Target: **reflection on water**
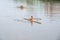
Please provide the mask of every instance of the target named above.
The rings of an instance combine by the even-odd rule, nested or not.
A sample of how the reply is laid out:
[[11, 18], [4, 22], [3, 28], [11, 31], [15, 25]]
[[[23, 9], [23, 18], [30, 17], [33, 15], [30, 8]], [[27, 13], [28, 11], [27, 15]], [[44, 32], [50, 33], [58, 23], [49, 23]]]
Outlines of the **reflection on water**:
[[[47, 11], [47, 7], [49, 6], [51, 5], [46, 5], [46, 4], [36, 0], [33, 0], [31, 4], [29, 3], [32, 1], [28, 2], [25, 0], [21, 0], [20, 2], [20, 0], [16, 2], [17, 1], [9, 0], [1, 0], [0, 3], [1, 4], [2, 4], [0, 7], [0, 33], [1, 37], [0, 38], [3, 40], [54, 40], [58, 39], [59, 40], [58, 36], [60, 31], [60, 13], [59, 15], [60, 11], [56, 11], [60, 8], [60, 4], [58, 3], [51, 4], [53, 5], [52, 8], [53, 8], [52, 11], [53, 9], [52, 13], [53, 13], [52, 17], [50, 17], [50, 13], [46, 13]], [[35, 19], [39, 21], [43, 24], [38, 25], [40, 24], [35, 23], [34, 22], [32, 27], [30, 23], [30, 22], [23, 19], [26, 18], [30, 18], [30, 16], [34, 16], [32, 17], [37, 18]], [[23, 10], [22, 10], [19, 8], [17, 7], [21, 7], [19, 6], [23, 5], [27, 8]], [[50, 11], [49, 8], [50, 10], [50, 6], [48, 9], [48, 11]], [[50, 21], [50, 20], [54, 20], [55, 21]], [[40, 20], [41, 17], [42, 20]]]

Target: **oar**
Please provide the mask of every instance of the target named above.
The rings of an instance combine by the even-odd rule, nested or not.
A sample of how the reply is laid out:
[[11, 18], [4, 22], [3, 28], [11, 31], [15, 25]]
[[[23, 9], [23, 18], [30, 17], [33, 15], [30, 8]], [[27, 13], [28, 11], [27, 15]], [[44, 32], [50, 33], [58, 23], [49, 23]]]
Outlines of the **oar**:
[[41, 24], [41, 22], [33, 21], [34, 22], [40, 24]]
[[[41, 24], [41, 22], [33, 21], [31, 22], [34, 22], [40, 24]], [[29, 19], [23, 18], [26, 20], [30, 21]]]

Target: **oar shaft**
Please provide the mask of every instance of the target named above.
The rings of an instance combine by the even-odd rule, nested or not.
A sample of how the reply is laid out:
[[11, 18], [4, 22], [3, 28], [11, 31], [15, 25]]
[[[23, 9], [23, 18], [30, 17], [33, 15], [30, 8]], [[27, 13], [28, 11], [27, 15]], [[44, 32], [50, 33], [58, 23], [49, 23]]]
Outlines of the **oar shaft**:
[[41, 24], [41, 22], [33, 21], [33, 22]]
[[[41, 22], [33, 21], [31, 22], [33, 22], [41, 24]], [[31, 20], [24, 18], [26, 20], [31, 21]]]

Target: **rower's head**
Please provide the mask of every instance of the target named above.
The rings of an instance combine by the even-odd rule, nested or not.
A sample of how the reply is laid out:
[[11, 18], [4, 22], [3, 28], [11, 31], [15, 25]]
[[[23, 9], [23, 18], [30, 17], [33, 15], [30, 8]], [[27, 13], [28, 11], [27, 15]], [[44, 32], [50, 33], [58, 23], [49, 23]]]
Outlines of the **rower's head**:
[[30, 17], [33, 18], [33, 16]]

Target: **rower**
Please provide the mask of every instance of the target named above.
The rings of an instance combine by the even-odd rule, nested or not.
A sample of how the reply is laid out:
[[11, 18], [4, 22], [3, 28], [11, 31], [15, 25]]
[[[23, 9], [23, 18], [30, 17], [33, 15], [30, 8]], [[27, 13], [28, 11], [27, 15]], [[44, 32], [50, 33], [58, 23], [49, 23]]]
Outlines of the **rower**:
[[31, 21], [33, 21], [33, 16], [32, 16], [28, 19]]

